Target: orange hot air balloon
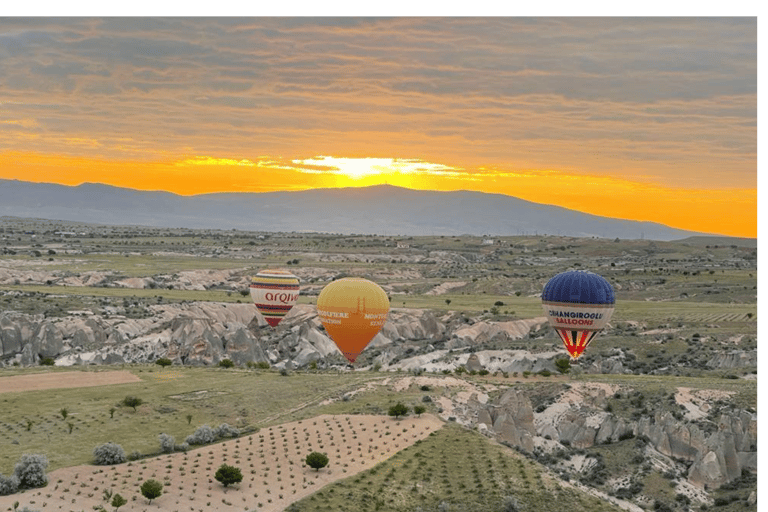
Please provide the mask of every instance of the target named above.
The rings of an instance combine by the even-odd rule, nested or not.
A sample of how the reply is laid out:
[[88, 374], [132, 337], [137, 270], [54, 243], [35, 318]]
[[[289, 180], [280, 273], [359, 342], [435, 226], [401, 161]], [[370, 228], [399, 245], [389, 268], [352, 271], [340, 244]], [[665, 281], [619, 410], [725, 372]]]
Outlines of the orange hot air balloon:
[[321, 292], [317, 300], [318, 315], [328, 334], [346, 358], [352, 363], [381, 329], [386, 321], [387, 314], [389, 310], [389, 300], [383, 289], [373, 282], [362, 278], [342, 278], [327, 285]]

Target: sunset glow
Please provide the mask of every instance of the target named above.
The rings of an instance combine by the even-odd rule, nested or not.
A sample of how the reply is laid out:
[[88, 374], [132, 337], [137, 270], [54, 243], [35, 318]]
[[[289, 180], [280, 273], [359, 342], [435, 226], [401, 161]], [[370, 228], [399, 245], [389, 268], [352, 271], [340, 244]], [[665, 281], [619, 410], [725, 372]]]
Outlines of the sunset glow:
[[0, 20], [0, 178], [75, 185], [87, 182], [189, 195], [223, 192], [252, 192], [388, 185], [426, 190], [469, 190], [507, 195], [609, 217], [656, 222], [693, 231], [747, 237], [757, 237], [757, 34], [755, 18], [324, 18], [270, 18], [40, 18]]

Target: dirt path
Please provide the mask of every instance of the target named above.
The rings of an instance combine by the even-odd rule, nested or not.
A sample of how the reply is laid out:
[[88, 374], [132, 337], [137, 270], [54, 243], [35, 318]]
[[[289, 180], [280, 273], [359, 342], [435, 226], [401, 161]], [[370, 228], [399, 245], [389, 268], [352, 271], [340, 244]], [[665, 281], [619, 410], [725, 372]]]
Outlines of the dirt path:
[[67, 388], [88, 387], [137, 382], [142, 382], [139, 377], [127, 371], [122, 370], [118, 371], [96, 372], [79, 371], [75, 372], [61, 372], [41, 373], [4, 377], [0, 377], [0, 393], [11, 392], [19, 392], [61, 388]]

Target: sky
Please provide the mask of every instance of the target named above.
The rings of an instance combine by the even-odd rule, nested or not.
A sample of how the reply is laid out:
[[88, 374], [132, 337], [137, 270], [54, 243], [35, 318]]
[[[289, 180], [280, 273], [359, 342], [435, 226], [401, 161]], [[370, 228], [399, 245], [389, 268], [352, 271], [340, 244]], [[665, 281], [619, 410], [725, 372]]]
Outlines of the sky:
[[234, 191], [259, 192], [384, 184], [431, 190], [471, 190], [508, 195], [609, 217], [658, 222], [672, 227], [734, 236], [757, 237], [757, 19], [753, 17], [527, 17], [492, 16], [426, 17], [142, 17], [0, 17], [0, 178], [71, 185], [96, 182], [144, 190], [165, 190], [184, 195]]

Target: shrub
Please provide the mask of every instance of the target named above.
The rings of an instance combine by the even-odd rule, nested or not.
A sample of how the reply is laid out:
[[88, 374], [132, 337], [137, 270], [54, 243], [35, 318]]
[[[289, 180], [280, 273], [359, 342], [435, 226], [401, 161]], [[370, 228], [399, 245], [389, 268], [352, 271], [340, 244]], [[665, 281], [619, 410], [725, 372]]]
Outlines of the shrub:
[[265, 361], [261, 361], [256, 363], [256, 367], [260, 369], [270, 369], [271, 365], [267, 362]]
[[243, 478], [242, 474], [240, 469], [236, 467], [223, 464], [218, 468], [215, 474], [215, 479], [221, 483], [226, 487], [231, 484], [241, 482]]
[[141, 405], [143, 402], [143, 400], [137, 397], [131, 396], [126, 396], [122, 402], [125, 406], [133, 408], [135, 413], [137, 407]]
[[419, 415], [425, 412], [426, 411], [426, 407], [420, 405], [416, 405], [415, 407], [414, 405], [413, 412], [417, 415]]
[[174, 451], [175, 447], [175, 440], [173, 436], [163, 433], [159, 435], [160, 446], [161, 444], [161, 450], [165, 453], [170, 453]]
[[164, 367], [172, 365], [172, 361], [168, 358], [163, 357], [165, 358], [158, 358], [155, 362], [155, 364], [159, 365], [162, 367]]
[[223, 368], [230, 368], [234, 367], [234, 364], [232, 360], [228, 359], [222, 359], [217, 365]]
[[17, 477], [13, 475], [6, 477], [0, 474], [0, 496], [8, 495], [13, 494], [17, 492], [19, 487], [19, 481]]
[[555, 361], [555, 365], [557, 369], [561, 374], [565, 374], [569, 373], [571, 366], [569, 358], [562, 358]]
[[44, 357], [46, 358], [41, 359], [40, 364], [43, 365], [52, 366], [55, 364], [55, 360], [53, 358], [49, 357]]
[[163, 485], [162, 483], [158, 481], [153, 479], [149, 479], [142, 484], [140, 488], [141, 494], [150, 501], [147, 502], [151, 504], [151, 500], [156, 498], [162, 495]]
[[502, 506], [502, 512], [517, 512], [520, 510], [519, 505], [516, 499], [511, 496], [507, 496], [504, 500]]
[[24, 454], [15, 465], [14, 472], [14, 476], [18, 479], [19, 487], [24, 487], [28, 488], [44, 486], [48, 481], [45, 471], [49, 463], [46, 456], [42, 454]]
[[322, 468], [328, 465], [329, 459], [327, 455], [323, 453], [317, 452], [313, 452], [306, 457], [306, 464], [317, 471]]
[[121, 446], [111, 442], [110, 442], [94, 447], [93, 453], [95, 465], [108, 465], [119, 464], [125, 462], [127, 458], [125, 452]]
[[190, 445], [207, 444], [212, 442], [216, 439], [216, 435], [211, 427], [207, 425], [203, 425], [198, 427], [196, 431], [185, 439], [185, 442]]
[[408, 414], [408, 407], [402, 403], [398, 402], [398, 403], [390, 407], [388, 413], [391, 416], [395, 416], [397, 419], [399, 416]]
[[239, 429], [230, 426], [226, 423], [222, 423], [221, 425], [213, 430], [213, 432], [216, 438], [232, 437], [233, 438], [238, 437], [240, 433]]

